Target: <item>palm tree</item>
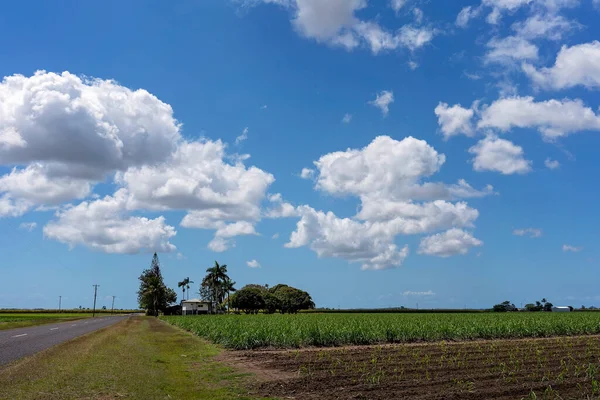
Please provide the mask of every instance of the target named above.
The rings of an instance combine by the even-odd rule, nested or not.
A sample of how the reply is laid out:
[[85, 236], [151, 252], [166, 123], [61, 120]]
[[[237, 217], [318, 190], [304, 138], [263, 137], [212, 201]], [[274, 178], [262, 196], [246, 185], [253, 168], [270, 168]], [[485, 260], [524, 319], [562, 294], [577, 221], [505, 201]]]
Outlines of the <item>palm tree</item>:
[[227, 280], [223, 282], [223, 291], [227, 293], [227, 307], [228, 313], [230, 310], [230, 292], [235, 292], [237, 289], [233, 286], [237, 283], [230, 280], [232, 279], [227, 278]]
[[[182, 281], [178, 282], [178, 287], [182, 288], [182, 301], [185, 300], [185, 296], [186, 286], [187, 284], [186, 279], [189, 281], [189, 278], [186, 278]], [[189, 289], [189, 286], [188, 287]]]
[[211, 289], [213, 300], [217, 305], [222, 303], [223, 301], [225, 291], [223, 289], [223, 283], [229, 280], [229, 276], [227, 274], [227, 265], [221, 265], [215, 260], [215, 265], [211, 267], [206, 270], [207, 274], [203, 281], [203, 285], [207, 286]]
[[188, 291], [188, 299], [189, 301], [189, 296], [190, 290], [189, 292], [190, 286], [190, 284], [194, 283], [194, 281], [191, 281], [188, 276], [185, 281], [186, 281], [186, 287]]

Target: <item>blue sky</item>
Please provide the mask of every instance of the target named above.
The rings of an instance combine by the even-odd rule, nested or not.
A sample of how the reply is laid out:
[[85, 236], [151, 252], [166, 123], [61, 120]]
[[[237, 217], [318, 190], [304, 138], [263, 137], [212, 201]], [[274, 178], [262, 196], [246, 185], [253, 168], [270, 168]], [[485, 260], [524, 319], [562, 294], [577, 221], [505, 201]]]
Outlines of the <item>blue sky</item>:
[[600, 4], [591, 0], [492, 0], [444, 2], [428, 0], [208, 0], [202, 1], [12, 2], [0, 16], [0, 59], [0, 217], [1, 251], [0, 307], [55, 307], [61, 294], [64, 307], [91, 306], [94, 284], [99, 284], [99, 305], [110, 305], [110, 296], [117, 296], [116, 307], [136, 307], [137, 278], [158, 250], [167, 284], [173, 286], [187, 275], [198, 284], [214, 259], [226, 264], [238, 287], [248, 283], [287, 283], [310, 292], [318, 306], [333, 307], [486, 307], [507, 299], [519, 304], [545, 297], [557, 304], [600, 304], [597, 206], [600, 138], [600, 26]]

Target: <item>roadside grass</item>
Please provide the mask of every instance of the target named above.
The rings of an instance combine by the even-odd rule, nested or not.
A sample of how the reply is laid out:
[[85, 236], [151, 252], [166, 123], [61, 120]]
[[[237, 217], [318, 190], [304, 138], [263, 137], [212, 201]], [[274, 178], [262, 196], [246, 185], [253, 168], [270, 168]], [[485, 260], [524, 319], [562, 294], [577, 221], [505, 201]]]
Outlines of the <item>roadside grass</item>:
[[92, 313], [38, 313], [40, 314], [32, 313], [0, 313], [0, 330], [27, 327], [37, 325], [60, 322], [64, 322], [92, 317]]
[[248, 381], [250, 375], [238, 373], [230, 367], [213, 360], [222, 350], [193, 335], [168, 325], [152, 317], [132, 317], [115, 325], [57, 346], [0, 369], [0, 399], [103, 399], [215, 399], [256, 399], [245, 394], [244, 386]]

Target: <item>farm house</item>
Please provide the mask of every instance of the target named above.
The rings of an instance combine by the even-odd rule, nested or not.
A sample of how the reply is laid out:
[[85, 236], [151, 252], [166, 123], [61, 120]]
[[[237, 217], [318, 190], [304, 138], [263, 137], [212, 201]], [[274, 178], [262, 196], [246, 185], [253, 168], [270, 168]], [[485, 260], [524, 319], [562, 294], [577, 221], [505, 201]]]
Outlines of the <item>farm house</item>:
[[188, 315], [207, 314], [211, 312], [212, 308], [211, 303], [198, 299], [190, 299], [182, 301], [182, 315]]
[[557, 307], [552, 307], [552, 312], [570, 312], [571, 310], [571, 308], [567, 306], [555, 306]]

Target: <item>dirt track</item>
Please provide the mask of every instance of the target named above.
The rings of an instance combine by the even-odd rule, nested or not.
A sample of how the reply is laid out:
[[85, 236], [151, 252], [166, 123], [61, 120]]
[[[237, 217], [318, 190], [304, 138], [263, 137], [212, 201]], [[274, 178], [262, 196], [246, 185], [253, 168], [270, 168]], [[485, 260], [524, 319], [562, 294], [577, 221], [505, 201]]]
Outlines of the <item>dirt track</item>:
[[257, 394], [282, 398], [305, 399], [482, 399], [600, 399], [600, 336], [452, 343], [418, 344], [276, 351], [230, 352], [227, 359], [257, 374], [261, 381], [255, 388]]

